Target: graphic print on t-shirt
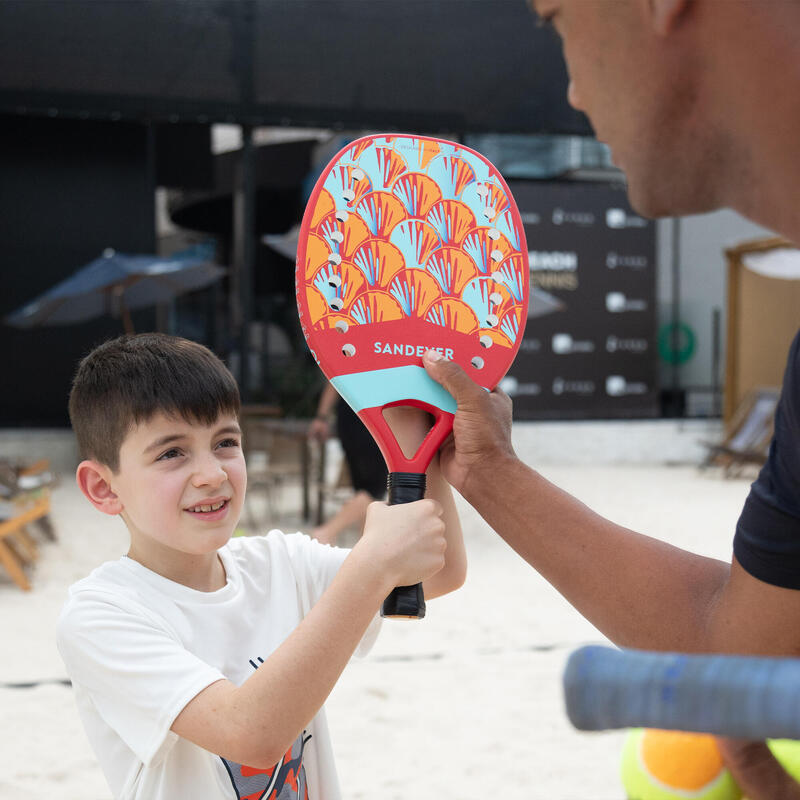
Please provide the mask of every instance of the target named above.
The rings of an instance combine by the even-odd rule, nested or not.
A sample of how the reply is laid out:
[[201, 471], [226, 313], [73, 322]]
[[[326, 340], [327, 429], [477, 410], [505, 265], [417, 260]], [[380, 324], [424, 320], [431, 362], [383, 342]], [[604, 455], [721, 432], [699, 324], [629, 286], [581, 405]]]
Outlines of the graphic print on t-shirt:
[[[311, 737], [304, 730], [283, 757], [274, 767], [266, 769], [246, 766], [221, 758], [230, 777], [238, 800], [308, 800], [308, 792], [305, 772], [302, 762], [304, 747]], [[259, 656], [257, 664], [251, 660], [250, 663], [256, 670], [263, 661]]]

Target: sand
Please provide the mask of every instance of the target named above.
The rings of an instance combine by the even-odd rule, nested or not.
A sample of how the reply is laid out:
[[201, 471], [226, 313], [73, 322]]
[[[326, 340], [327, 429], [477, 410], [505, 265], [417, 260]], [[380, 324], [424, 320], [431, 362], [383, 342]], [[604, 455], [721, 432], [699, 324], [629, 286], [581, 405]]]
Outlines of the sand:
[[[564, 714], [560, 679], [567, 656], [577, 645], [607, 641], [487, 527], [481, 518], [459, 498], [469, 560], [468, 583], [455, 594], [430, 602], [424, 622], [387, 622], [371, 655], [349, 666], [327, 704], [345, 799], [396, 800], [409, 798], [461, 800], [495, 797], [518, 800], [623, 800], [617, 769], [623, 733], [581, 734], [571, 728]], [[0, 800], [109, 800], [110, 794], [83, 733], [53, 638], [54, 625], [68, 586], [98, 564], [125, 552], [126, 538], [123, 526], [93, 511], [66, 477], [53, 496], [53, 520], [59, 536], [57, 544], [42, 543], [40, 559], [32, 573], [34, 591], [25, 594], [0, 574]], [[616, 522], [706, 555], [729, 560], [733, 528], [748, 490], [748, 479], [723, 481], [717, 472], [700, 473], [693, 467], [620, 467], [554, 466], [541, 469], [546, 476]]]

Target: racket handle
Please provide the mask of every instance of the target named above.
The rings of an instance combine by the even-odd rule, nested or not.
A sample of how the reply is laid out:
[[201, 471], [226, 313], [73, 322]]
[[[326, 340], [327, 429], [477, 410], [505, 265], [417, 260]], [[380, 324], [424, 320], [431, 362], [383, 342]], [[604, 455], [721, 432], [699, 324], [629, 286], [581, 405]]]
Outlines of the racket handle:
[[[420, 619], [424, 618], [426, 610], [422, 584], [417, 585], [396, 587], [385, 600], [381, 609], [381, 617], [411, 619]], [[391, 472], [388, 476], [387, 484], [389, 505], [414, 502], [424, 498], [426, 487], [426, 475], [422, 473]]]
[[570, 656], [563, 678], [567, 711], [570, 721], [578, 730], [600, 730], [630, 727], [643, 727], [708, 733], [748, 739], [783, 738], [800, 739], [800, 659], [619, 651], [608, 647], [591, 646], [579, 649]]

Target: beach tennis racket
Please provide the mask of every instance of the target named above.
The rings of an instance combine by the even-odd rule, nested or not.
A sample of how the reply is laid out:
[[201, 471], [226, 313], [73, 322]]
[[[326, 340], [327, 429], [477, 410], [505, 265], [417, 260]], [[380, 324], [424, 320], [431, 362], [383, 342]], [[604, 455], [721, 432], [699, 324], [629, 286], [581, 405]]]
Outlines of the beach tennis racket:
[[[372, 433], [388, 465], [388, 503], [412, 502], [425, 496], [425, 472], [438, 448], [451, 431], [456, 405], [452, 397], [426, 374], [420, 358], [430, 348], [459, 363], [478, 384], [491, 390], [506, 373], [519, 347], [527, 315], [529, 271], [526, 241], [518, 210], [502, 176], [481, 154], [456, 143], [429, 137], [393, 134], [363, 137], [344, 147], [325, 168], [311, 193], [302, 222], [297, 248], [296, 285], [300, 321], [308, 344], [320, 368]], [[406, 458], [382, 413], [391, 406], [417, 406], [432, 415], [435, 423], [415, 454]], [[383, 616], [421, 618], [426, 611], [420, 585], [396, 589], [382, 606]]]
[[608, 647], [588, 646], [571, 653], [563, 678], [568, 718], [576, 728], [587, 731], [634, 727], [700, 732], [749, 739], [781, 738], [800, 739], [800, 659], [732, 656], [728, 655], [695, 655], [616, 650]]

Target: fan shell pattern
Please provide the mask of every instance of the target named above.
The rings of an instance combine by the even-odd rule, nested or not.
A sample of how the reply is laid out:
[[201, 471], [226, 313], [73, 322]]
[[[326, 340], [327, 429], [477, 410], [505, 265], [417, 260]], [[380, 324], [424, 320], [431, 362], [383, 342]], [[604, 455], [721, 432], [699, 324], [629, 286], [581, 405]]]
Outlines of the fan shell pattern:
[[328, 173], [312, 209], [304, 263], [298, 265], [298, 277], [304, 282], [311, 327], [317, 330], [335, 328], [342, 331], [361, 324], [414, 318], [453, 329], [477, 339], [481, 347], [515, 347], [523, 326], [528, 275], [527, 250], [517, 211], [495, 169], [476, 154], [446, 142], [405, 136], [390, 136], [356, 141], [341, 154]]

